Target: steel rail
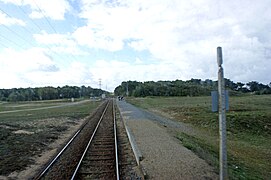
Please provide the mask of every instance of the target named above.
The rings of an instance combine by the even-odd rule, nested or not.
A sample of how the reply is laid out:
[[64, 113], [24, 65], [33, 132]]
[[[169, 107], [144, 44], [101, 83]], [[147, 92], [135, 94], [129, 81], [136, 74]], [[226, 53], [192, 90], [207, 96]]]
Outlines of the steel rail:
[[[46, 167], [41, 173], [38, 173], [40, 174], [33, 179], [38, 180], [42, 178], [52, 166], [58, 159], [69, 146], [73, 141], [79, 134], [86, 125], [89, 122], [87, 122], [82, 125], [84, 126], [81, 126], [81, 127], [73, 136], [68, 142], [55, 157]], [[105, 109], [107, 109], [107, 108], [109, 104], [109, 100], [108, 102]], [[104, 115], [105, 111], [104, 109], [102, 116]]]
[[116, 167], [116, 179], [119, 180], [120, 176], [119, 178], [119, 168], [118, 153], [118, 149], [117, 138], [117, 134], [116, 121], [116, 117], [114, 103], [114, 99], [113, 101], [113, 111], [114, 127], [114, 133], [115, 147], [115, 151]]
[[81, 132], [82, 128], [78, 130], [75, 134], [70, 140], [57, 155], [49, 164], [42, 172], [43, 173], [40, 173], [38, 177], [34, 178], [37, 180], [41, 178], [51, 167], [55, 162], [62, 154], [70, 144], [75, 138], [76, 136], [77, 138], [77, 135]]
[[104, 111], [103, 112], [103, 113], [93, 133], [84, 151], [84, 152], [81, 157], [80, 161], [79, 161], [75, 170], [72, 177], [71, 176], [71, 180], [74, 180], [76, 175], [78, 171], [85, 156], [86, 152], [87, 152], [92, 141], [101, 122], [107, 109], [109, 105], [109, 102], [111, 101], [109, 101]]

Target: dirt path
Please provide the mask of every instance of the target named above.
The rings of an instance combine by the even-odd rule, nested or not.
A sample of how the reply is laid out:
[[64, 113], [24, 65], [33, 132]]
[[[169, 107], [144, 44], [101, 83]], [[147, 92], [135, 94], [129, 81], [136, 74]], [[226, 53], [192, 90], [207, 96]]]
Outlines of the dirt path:
[[213, 167], [209, 166], [205, 161], [201, 159], [191, 151], [181, 145], [181, 144], [168, 130], [168, 128], [176, 129], [177, 128], [184, 132], [194, 130], [184, 124], [171, 121], [139, 109], [122, 101], [118, 103], [123, 118], [130, 129], [134, 137], [138, 147], [143, 155], [143, 159], [140, 163], [146, 171], [149, 179], [218, 179], [218, 175], [214, 171]]

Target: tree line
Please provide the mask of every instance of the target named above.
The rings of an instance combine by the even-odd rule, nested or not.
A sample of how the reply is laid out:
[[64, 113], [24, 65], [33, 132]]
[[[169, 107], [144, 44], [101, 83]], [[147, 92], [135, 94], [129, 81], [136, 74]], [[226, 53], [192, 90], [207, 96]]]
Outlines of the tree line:
[[[150, 81], [145, 82], [131, 81], [126, 81], [122, 82], [119, 86], [115, 88], [114, 93], [115, 95], [122, 96], [147, 97], [145, 96], [199, 96], [210, 95], [211, 91], [217, 90], [218, 83], [217, 81], [213, 81], [209, 79], [204, 80], [198, 79], [193, 79], [185, 81], [180, 80], [170, 81], [156, 81], [158, 82]], [[271, 82], [267, 85], [265, 85], [256, 81], [253, 81], [246, 83], [239, 82], [235, 83], [229, 79], [225, 79], [225, 87], [229, 90], [231, 94], [238, 93], [244, 93], [267, 94], [271, 94]]]
[[29, 101], [44, 100], [63, 99], [68, 98], [93, 97], [97, 97], [104, 93], [108, 94], [109, 93], [100, 89], [91, 88], [90, 86], [86, 87], [87, 86], [76, 87], [78, 86], [69, 86], [67, 85], [63, 87], [53, 87], [49, 86], [45, 87], [30, 88], [20, 88], [4, 89], [0, 89], [0, 101], [9, 101], [13, 102], [22, 101]]

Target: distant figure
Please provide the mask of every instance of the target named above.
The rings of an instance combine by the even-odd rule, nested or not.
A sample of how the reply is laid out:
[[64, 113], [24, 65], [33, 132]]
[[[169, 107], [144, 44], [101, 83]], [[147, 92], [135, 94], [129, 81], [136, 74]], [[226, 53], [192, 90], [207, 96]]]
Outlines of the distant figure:
[[121, 101], [123, 100], [123, 96], [118, 96], [118, 100]]

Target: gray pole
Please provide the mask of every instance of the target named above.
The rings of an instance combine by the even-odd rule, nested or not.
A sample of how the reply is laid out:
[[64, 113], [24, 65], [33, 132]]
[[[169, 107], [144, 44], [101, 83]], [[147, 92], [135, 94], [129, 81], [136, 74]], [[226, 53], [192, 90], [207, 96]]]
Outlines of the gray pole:
[[128, 98], [129, 94], [128, 87], [128, 82], [127, 80], [126, 87], [126, 95]]
[[227, 156], [226, 137], [226, 112], [225, 93], [225, 89], [224, 74], [222, 64], [223, 63], [222, 56], [222, 49], [221, 47], [217, 47], [217, 61], [219, 70], [218, 71], [218, 84], [219, 104], [219, 125], [220, 145], [220, 180], [224, 180], [228, 179], [227, 168]]

